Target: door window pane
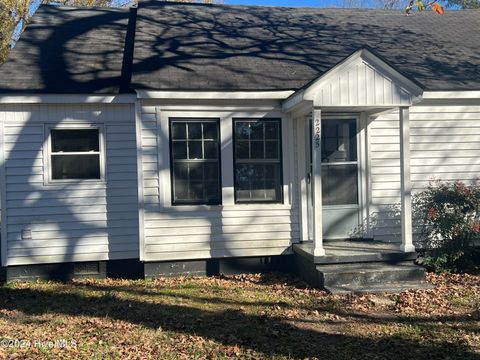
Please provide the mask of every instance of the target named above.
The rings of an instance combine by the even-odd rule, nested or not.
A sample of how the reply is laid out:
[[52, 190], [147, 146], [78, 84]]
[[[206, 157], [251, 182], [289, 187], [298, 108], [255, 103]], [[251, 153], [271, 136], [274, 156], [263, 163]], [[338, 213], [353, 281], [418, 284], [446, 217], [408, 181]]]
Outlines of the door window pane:
[[342, 119], [334, 120], [326, 119], [322, 124], [322, 183], [323, 205], [358, 205], [358, 176], [357, 153], [357, 132], [355, 119]]
[[172, 156], [172, 202], [174, 205], [183, 204], [220, 204], [219, 135], [219, 122], [216, 120], [179, 120], [171, 119], [172, 136], [170, 140]]
[[326, 120], [322, 122], [322, 162], [349, 162], [358, 160], [357, 159], [356, 128], [356, 122], [355, 118], [350, 120]]
[[322, 166], [322, 199], [323, 205], [353, 205], [358, 203], [357, 168], [356, 164], [346, 165], [334, 165]]

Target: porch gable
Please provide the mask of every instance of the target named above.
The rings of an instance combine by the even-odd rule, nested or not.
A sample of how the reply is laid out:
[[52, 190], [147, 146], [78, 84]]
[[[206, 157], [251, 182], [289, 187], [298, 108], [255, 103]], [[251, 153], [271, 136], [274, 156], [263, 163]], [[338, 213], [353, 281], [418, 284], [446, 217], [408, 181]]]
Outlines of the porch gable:
[[403, 75], [397, 70], [367, 49], [362, 48], [348, 57], [321, 76], [285, 100], [284, 105], [284, 110], [289, 111], [302, 103], [313, 102], [314, 106], [325, 107], [356, 107], [369, 108], [410, 106], [421, 101], [423, 90], [419, 84]]

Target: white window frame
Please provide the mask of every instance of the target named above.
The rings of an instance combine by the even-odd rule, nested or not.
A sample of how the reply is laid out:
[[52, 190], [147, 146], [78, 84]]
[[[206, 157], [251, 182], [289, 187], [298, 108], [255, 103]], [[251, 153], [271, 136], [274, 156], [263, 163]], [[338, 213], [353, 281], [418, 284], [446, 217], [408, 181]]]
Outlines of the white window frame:
[[[44, 181], [45, 185], [90, 183], [88, 184], [104, 184], [106, 181], [106, 167], [105, 134], [104, 124], [97, 124], [73, 123], [71, 124], [46, 124], [44, 128], [45, 139], [44, 144]], [[52, 145], [51, 130], [64, 130], [66, 129], [71, 130], [98, 130], [99, 138], [99, 152], [81, 152], [81, 154], [99, 154], [100, 172], [100, 179], [52, 179], [52, 163], [51, 159], [53, 155], [52, 151]], [[72, 152], [64, 155], [71, 155], [80, 154], [80, 153]]]

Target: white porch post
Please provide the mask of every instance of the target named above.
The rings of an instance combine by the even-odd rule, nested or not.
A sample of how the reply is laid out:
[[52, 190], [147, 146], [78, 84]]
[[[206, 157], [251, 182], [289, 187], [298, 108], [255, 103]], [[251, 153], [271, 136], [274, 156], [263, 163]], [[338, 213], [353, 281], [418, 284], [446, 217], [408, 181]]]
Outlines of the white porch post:
[[415, 251], [412, 238], [412, 217], [411, 194], [410, 169], [410, 132], [409, 111], [409, 107], [399, 107], [400, 119], [400, 160], [401, 194], [401, 229], [402, 241], [401, 250], [405, 252], [411, 252]]
[[314, 107], [312, 117], [312, 137], [311, 141], [312, 151], [312, 174], [311, 178], [312, 184], [313, 224], [313, 252], [314, 256], [324, 256], [325, 252], [323, 245], [322, 211], [322, 197], [321, 168], [321, 110]]

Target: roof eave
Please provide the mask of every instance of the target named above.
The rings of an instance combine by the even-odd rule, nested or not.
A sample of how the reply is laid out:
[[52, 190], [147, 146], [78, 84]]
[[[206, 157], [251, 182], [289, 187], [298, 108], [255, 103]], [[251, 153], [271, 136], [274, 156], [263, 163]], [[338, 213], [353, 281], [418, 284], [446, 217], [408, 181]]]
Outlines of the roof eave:
[[194, 99], [199, 100], [284, 100], [294, 93], [294, 90], [271, 91], [186, 91], [180, 90], [164, 91], [142, 90], [135, 90], [139, 99], [171, 100], [190, 100]]

